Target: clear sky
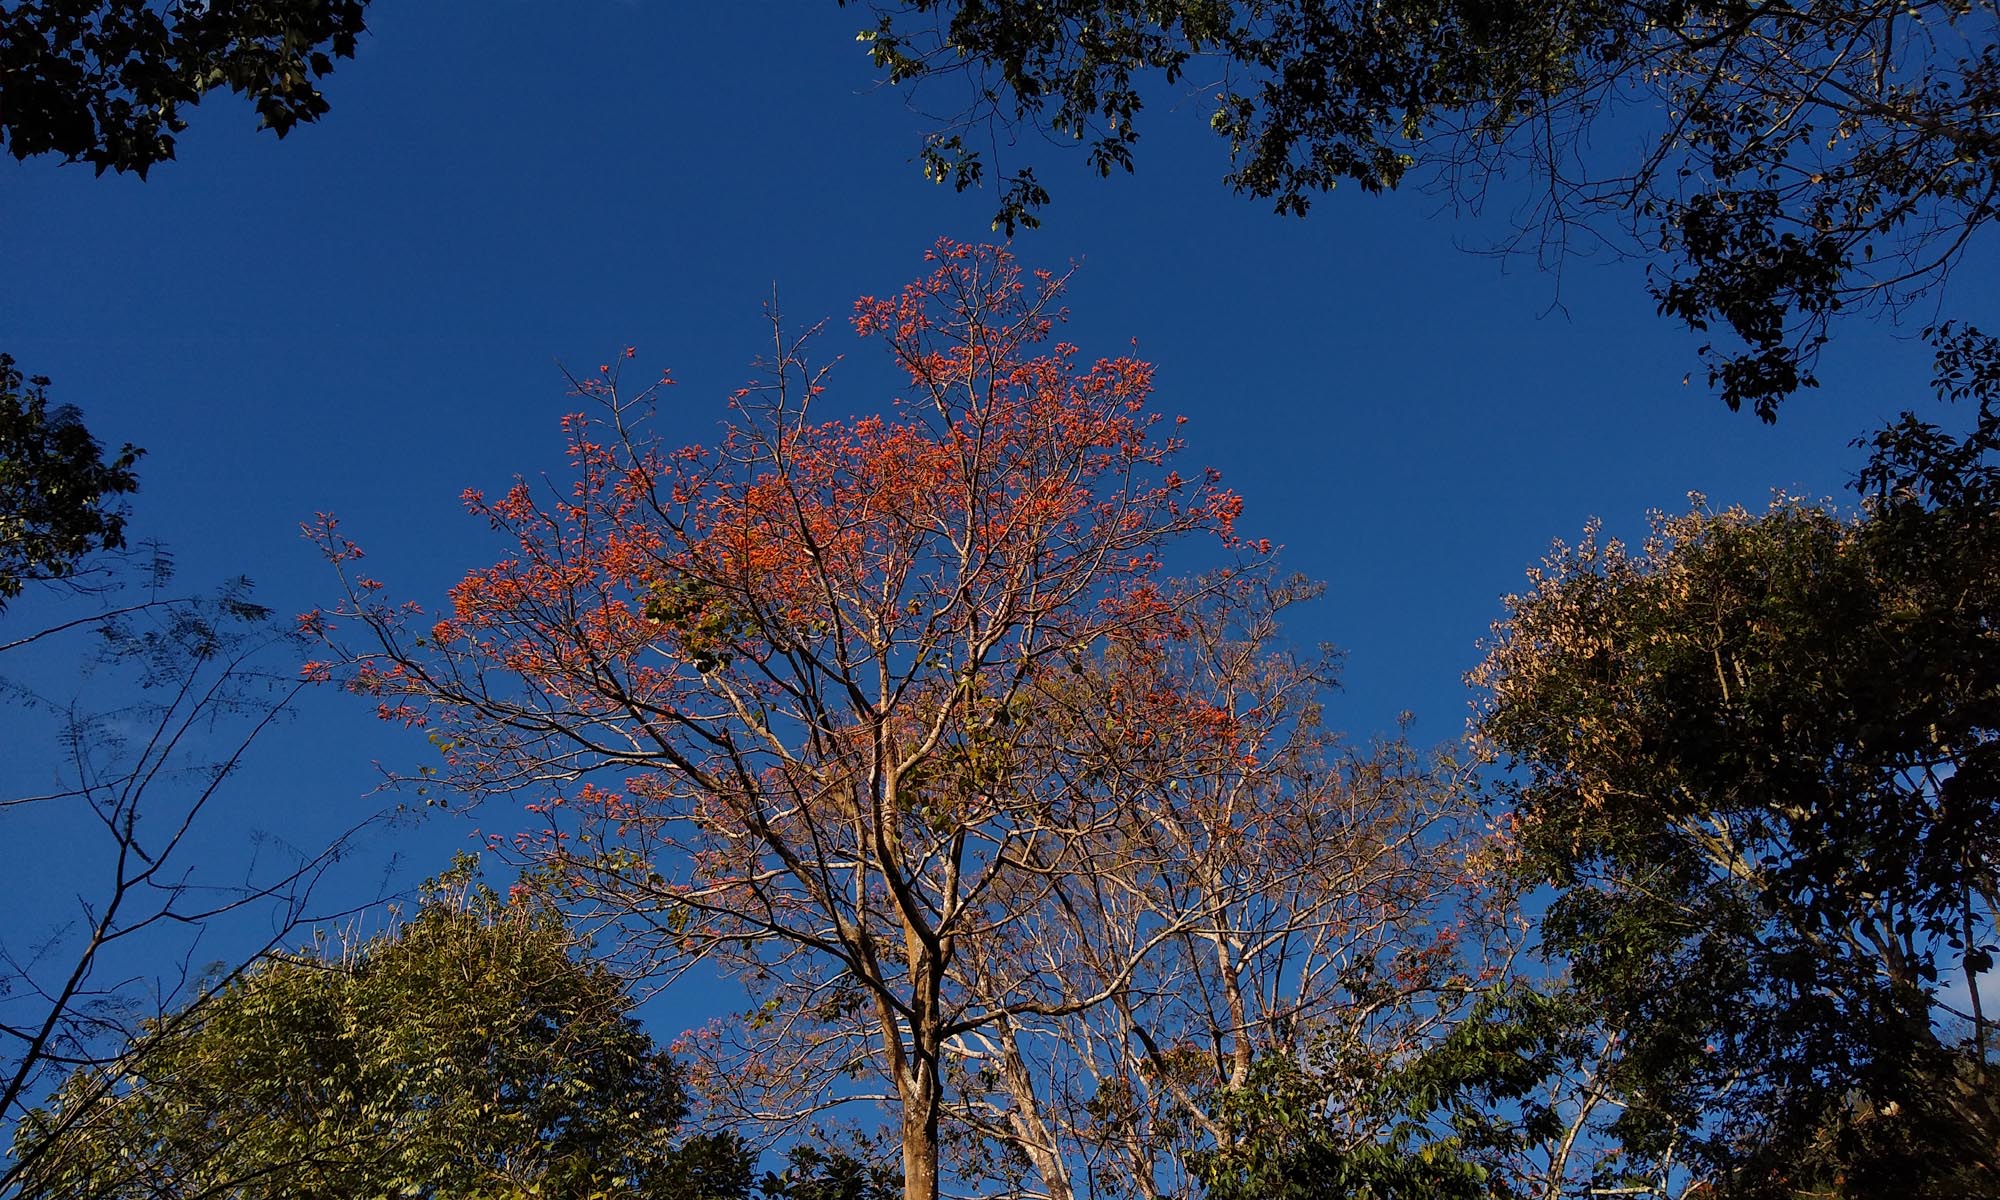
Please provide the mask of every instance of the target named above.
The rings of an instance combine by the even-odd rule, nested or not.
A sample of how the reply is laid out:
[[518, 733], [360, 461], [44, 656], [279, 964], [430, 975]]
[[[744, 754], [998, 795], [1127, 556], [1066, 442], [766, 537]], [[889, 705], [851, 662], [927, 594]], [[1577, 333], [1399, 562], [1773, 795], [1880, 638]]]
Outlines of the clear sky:
[[[854, 352], [838, 400], [854, 410], [886, 408], [885, 371], [843, 325], [854, 296], [897, 288], [937, 236], [987, 240], [994, 196], [927, 185], [913, 163], [920, 120], [874, 78], [854, 35], [867, 16], [824, 0], [740, 3], [485, 1], [378, 5], [358, 56], [324, 83], [332, 114], [278, 142], [233, 98], [204, 103], [172, 162], [144, 182], [41, 161], [0, 163], [0, 346], [82, 410], [100, 439], [146, 446], [134, 529], [173, 544], [190, 581], [247, 572], [284, 613], [330, 601], [333, 578], [297, 533], [313, 512], [335, 511], [398, 594], [428, 601], [497, 548], [459, 506], [459, 492], [562, 466], [557, 419], [571, 408], [556, 362], [588, 371], [630, 343], [639, 376], [674, 370], [663, 427], [676, 441], [707, 439], [768, 336], [761, 312], [774, 290], [793, 324], [831, 318], [823, 354]], [[1531, 263], [1470, 253], [1506, 231], [1508, 186], [1478, 221], [1421, 194], [1327, 196], [1302, 222], [1220, 187], [1225, 148], [1206, 132], [1203, 105], [1162, 99], [1148, 111], [1137, 176], [1095, 181], [1078, 156], [1032, 147], [1055, 200], [1044, 227], [1014, 241], [1029, 266], [1078, 264], [1069, 337], [1089, 353], [1138, 349], [1158, 364], [1159, 407], [1189, 417], [1190, 461], [1219, 468], [1248, 501], [1241, 530], [1283, 545], [1283, 563], [1331, 584], [1292, 633], [1348, 649], [1347, 689], [1327, 716], [1363, 738], [1413, 711], [1420, 741], [1461, 731], [1471, 698], [1461, 682], [1504, 595], [1556, 537], [1574, 537], [1590, 515], [1634, 536], [1648, 508], [1682, 508], [1689, 490], [1758, 506], [1774, 488], [1836, 496], [1858, 462], [1847, 441], [1922, 395], [1927, 357], [1905, 329], [1847, 327], [1823, 365], [1824, 388], [1793, 400], [1771, 428], [1684, 383], [1695, 340], [1654, 317], [1640, 262], [1571, 262], [1558, 279]], [[271, 825], [366, 804], [370, 760], [413, 764], [425, 750], [332, 697], [269, 741], [260, 789]], [[1976, 320], [1993, 300], [1976, 282], [1991, 254], [1962, 270], [1953, 310]], [[427, 833], [412, 874], [434, 870], [467, 829], [450, 823]]]

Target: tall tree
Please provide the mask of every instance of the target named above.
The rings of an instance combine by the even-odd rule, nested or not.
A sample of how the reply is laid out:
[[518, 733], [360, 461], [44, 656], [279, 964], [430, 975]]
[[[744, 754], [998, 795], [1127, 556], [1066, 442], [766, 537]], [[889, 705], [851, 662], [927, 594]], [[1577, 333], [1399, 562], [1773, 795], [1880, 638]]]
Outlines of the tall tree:
[[149, 1024], [117, 1077], [82, 1070], [20, 1126], [20, 1142], [39, 1153], [16, 1195], [50, 1200], [158, 1197], [411, 1197], [574, 1198], [624, 1196], [654, 1200], [740, 1200], [750, 1192], [751, 1154], [728, 1136], [674, 1140], [686, 1106], [674, 1063], [631, 1018], [634, 999], [623, 981], [602, 964], [573, 956], [569, 933], [555, 914], [534, 904], [508, 904], [470, 881], [474, 862], [463, 858], [411, 918], [366, 941], [342, 943], [330, 954], [277, 955], [197, 1005]]
[[[823, 421], [825, 377], [782, 340], [772, 382], [740, 392], [720, 445], [671, 450], [643, 440], [607, 382], [585, 381], [610, 415], [567, 422], [576, 481], [546, 501], [527, 483], [471, 506], [516, 542], [505, 561], [469, 575], [434, 623], [379, 598], [379, 584], [351, 572], [357, 550], [329, 522], [317, 534], [352, 588], [342, 611], [309, 619], [386, 716], [430, 727], [454, 782], [484, 794], [529, 787], [546, 828], [537, 848], [556, 877], [679, 953], [708, 955], [746, 976], [789, 980], [789, 999], [766, 1003], [758, 1044], [772, 1053], [735, 1070], [804, 1082], [826, 1105], [857, 1097], [848, 1077], [879, 1079], [897, 1116], [907, 1196], [935, 1197], [953, 1042], [1027, 1018], [1052, 1019], [1106, 1002], [1160, 946], [1206, 923], [1218, 897], [1190, 892], [1096, 965], [1104, 982], [1078, 995], [1062, 963], [1007, 952], [1014, 939], [1227, 853], [1232, 833], [1217, 812], [1197, 845], [1175, 840], [1180, 811], [1209, 793], [1182, 780], [1252, 754], [1238, 717], [1167, 677], [1091, 722], [1039, 717], [1077, 704], [1077, 681], [1171, 649], [1200, 590], [1164, 581], [1159, 553], [1178, 537], [1205, 533], [1234, 554], [1263, 555], [1233, 532], [1241, 502], [1211, 472], [1185, 476], [1173, 467], [1182, 442], [1147, 409], [1151, 369], [1130, 357], [1079, 363], [1075, 347], [1050, 343], [1062, 279], [1024, 273], [1004, 250], [943, 243], [928, 274], [893, 297], [858, 302], [856, 330], [883, 339], [911, 387], [890, 416]], [[830, 1013], [839, 1016], [838, 1037], [807, 1036]]]
[[[1529, 174], [1522, 242], [1544, 256], [1602, 239], [1651, 258], [1650, 290], [1664, 315], [1729, 340], [1702, 348], [1711, 382], [1733, 408], [1747, 402], [1769, 420], [1785, 396], [1814, 383], [1813, 366], [1835, 312], [1898, 307], [1941, 283], [2000, 206], [2000, 12], [1987, 0], [1844, 0], [1786, 4], [1683, 0], [1564, 4], [1462, 0], [1056, 0], [1028, 5], [981, 0], [875, 0], [876, 25], [862, 34], [875, 63], [943, 112], [921, 153], [926, 175], [965, 188], [985, 177], [984, 145], [1022, 126], [1083, 146], [1099, 173], [1132, 169], [1147, 96], [1195, 91], [1230, 153], [1229, 185], [1293, 214], [1342, 181], [1376, 192], [1416, 178], [1474, 207], [1491, 194], [1493, 173], [1514, 166]], [[1002, 188], [1001, 225], [1031, 224], [1049, 196], [1029, 165], [1013, 167]], [[1592, 133], [1613, 127], [1633, 155], [1617, 157]]]
[[175, 157], [175, 137], [188, 126], [182, 111], [223, 86], [250, 99], [261, 125], [282, 137], [300, 122], [314, 122], [329, 109], [314, 81], [331, 73], [334, 59], [353, 57], [369, 0], [29, 0], [0, 11], [0, 142], [17, 160], [44, 154], [144, 178], [155, 164]]
[[[1164, 852], [1147, 872], [1110, 873], [1058, 906], [1015, 903], [1016, 919], [970, 943], [949, 970], [953, 986], [1002, 1006], [1026, 963], [1070, 1004], [1059, 1012], [1008, 1011], [943, 1043], [947, 1088], [941, 1134], [956, 1185], [1019, 1197], [1186, 1197], [1194, 1192], [1190, 1155], [1236, 1136], [1212, 1110], [1217, 1092], [1245, 1086], [1259, 1055], [1301, 1055], [1312, 1046], [1358, 1081], [1436, 1039], [1507, 945], [1472, 859], [1484, 836], [1463, 772], [1393, 741], [1367, 748], [1343, 747], [1319, 721], [1333, 665], [1327, 652], [1301, 653], [1283, 642], [1280, 615], [1321, 592], [1317, 585], [1252, 570], [1204, 580], [1170, 644], [1114, 651], [1040, 689], [1034, 709], [1018, 718], [1061, 731], [1039, 736], [1010, 770], [1036, 779], [1075, 780], [1079, 745], [1120, 774], [1159, 782], [1130, 794], [1128, 819]], [[812, 977], [752, 974], [749, 1018], [717, 1025], [688, 1040], [705, 1094], [719, 1111], [745, 1114], [811, 1107], [830, 1071], [797, 1069], [790, 1060], [771, 1073], [736, 1070], [742, 1052], [782, 1027], [786, 1044], [849, 1052], [869, 1036], [863, 1013], [821, 1000]], [[1217, 741], [1213, 714], [1228, 714], [1233, 738]], [[1059, 757], [1034, 756], [1033, 746], [1059, 748]], [[1191, 700], [1211, 717], [1191, 722]]]
[[1611, 1127], [1628, 1155], [1659, 1160], [1682, 1130], [1694, 1129], [1693, 1159], [1720, 1194], [1777, 1197], [1818, 1189], [1845, 1197], [1991, 1194], [2000, 1184], [2000, 1092], [1989, 998], [2000, 916], [2000, 649], [1993, 637], [2000, 586], [2000, 527], [1991, 504], [1933, 505], [1904, 490], [1854, 518], [1788, 500], [1757, 516], [1736, 509], [1661, 519], [1639, 553], [1593, 535], [1554, 554], [1510, 611], [1477, 678], [1489, 691], [1480, 731], [1519, 768], [1511, 792], [1525, 877], [1556, 889], [1542, 932], [1547, 947], [1571, 961], [1579, 993], [1627, 1042], [1612, 1085], [1634, 1101]]

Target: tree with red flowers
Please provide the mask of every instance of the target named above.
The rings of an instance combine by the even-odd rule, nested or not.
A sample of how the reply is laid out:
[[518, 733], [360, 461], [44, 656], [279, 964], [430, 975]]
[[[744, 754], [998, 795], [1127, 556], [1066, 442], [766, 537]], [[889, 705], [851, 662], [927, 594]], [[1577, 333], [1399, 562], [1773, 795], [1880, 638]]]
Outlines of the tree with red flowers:
[[[906, 1194], [935, 1197], [951, 1061], [975, 1040], [1089, 1011], [1129, 992], [1163, 945], [1217, 929], [1216, 915], [1248, 889], [1273, 886], [1240, 870], [1239, 844], [1257, 825], [1255, 789], [1212, 786], [1260, 770], [1268, 727], [1171, 671], [1203, 605], [1229, 604], [1230, 581], [1270, 549], [1234, 532], [1241, 501], [1212, 472], [1180, 473], [1181, 440], [1147, 408], [1152, 368], [1130, 356], [1092, 361], [1053, 337], [1065, 278], [1022, 271], [1005, 249], [938, 243], [927, 275], [892, 297], [857, 302], [855, 331], [885, 343], [910, 384], [885, 417], [821, 420], [826, 375], [784, 340], [766, 382], [739, 392], [718, 445], [670, 450], [643, 432], [644, 398], [621, 397], [609, 370], [580, 387], [603, 411], [566, 420], [573, 484], [551, 496], [519, 481], [504, 496], [466, 501], [514, 544], [505, 560], [467, 575], [436, 620], [381, 598], [381, 584], [355, 573], [360, 551], [326, 518], [315, 533], [349, 585], [347, 602], [307, 621], [332, 646], [348, 687], [378, 699], [383, 716], [429, 728], [445, 766], [425, 770], [472, 794], [527, 793], [539, 829], [517, 841], [581, 905], [596, 905], [670, 955], [719, 961], [765, 999], [727, 1034], [731, 1079], [786, 1101], [755, 1114], [770, 1121], [865, 1097], [870, 1078], [899, 1119]], [[1232, 564], [1198, 583], [1169, 582], [1159, 554], [1186, 534], [1213, 537]], [[1121, 921], [1120, 937], [1093, 939], [1087, 971], [1053, 953], [1067, 931]]]
[[[1013, 775], [1068, 779], [1104, 771], [1122, 778], [1125, 835], [1144, 848], [1143, 870], [1120, 870], [1108, 855], [1096, 880], [1065, 879], [1054, 904], [1017, 904], [1013, 921], [961, 946], [951, 985], [994, 1006], [993, 1018], [944, 1041], [941, 1151], [958, 1194], [1182, 1200], [1195, 1194], [1194, 1156], [1255, 1134], [1223, 1097], [1252, 1087], [1263, 1059], [1306, 1061], [1353, 1086], [1342, 1098], [1360, 1099], [1384, 1070], [1441, 1039], [1502, 962], [1512, 940], [1472, 855], [1488, 841], [1464, 773], [1395, 739], [1370, 747], [1348, 747], [1320, 721], [1334, 660], [1283, 642], [1280, 619], [1323, 589], [1262, 570], [1231, 570], [1193, 584], [1171, 639], [1110, 647], [1082, 670], [1066, 670], [1040, 690], [1030, 717], [1042, 730], [1017, 744]], [[714, 1024], [681, 1042], [710, 1106], [709, 1117], [808, 1110], [867, 1035], [846, 1005], [827, 1002], [819, 976], [747, 970], [748, 1015]], [[1024, 1011], [1007, 1005], [1023, 971], [1069, 1002]], [[1342, 1131], [1361, 1144], [1386, 1132], [1377, 1105]], [[773, 1046], [783, 1055], [769, 1070], [741, 1068]]]

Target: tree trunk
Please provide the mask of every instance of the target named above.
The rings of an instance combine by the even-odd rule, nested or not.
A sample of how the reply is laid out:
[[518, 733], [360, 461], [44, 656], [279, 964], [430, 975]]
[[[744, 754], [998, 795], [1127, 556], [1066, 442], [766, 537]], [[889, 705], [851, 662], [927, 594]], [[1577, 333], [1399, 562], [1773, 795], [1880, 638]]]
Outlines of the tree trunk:
[[937, 1073], [938, 1057], [934, 1054], [926, 1054], [921, 1046], [909, 1058], [907, 1070], [897, 1081], [903, 1108], [901, 1125], [905, 1200], [937, 1200], [939, 1193], [938, 1162], [942, 1082]]
[[1015, 1134], [1016, 1145], [1025, 1155], [1041, 1180], [1048, 1200], [1073, 1200], [1073, 1190], [1054, 1134], [1040, 1112], [1040, 1101], [1034, 1092], [1033, 1081], [1019, 1048], [1018, 1033], [1009, 1020], [1000, 1026], [997, 1039], [1001, 1048], [999, 1065], [1002, 1082], [1013, 1101], [1013, 1109], [1006, 1117]]

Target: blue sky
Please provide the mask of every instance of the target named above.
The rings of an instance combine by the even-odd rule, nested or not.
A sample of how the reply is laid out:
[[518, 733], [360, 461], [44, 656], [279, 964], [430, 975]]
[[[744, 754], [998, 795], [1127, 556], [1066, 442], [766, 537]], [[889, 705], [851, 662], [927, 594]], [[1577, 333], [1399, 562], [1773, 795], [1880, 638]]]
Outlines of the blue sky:
[[[204, 103], [173, 162], [142, 183], [42, 161], [0, 163], [0, 345], [80, 408], [102, 440], [146, 446], [134, 529], [172, 544], [190, 581], [246, 572], [284, 613], [330, 601], [334, 580], [297, 533], [300, 521], [333, 510], [399, 594], [428, 601], [496, 550], [457, 496], [562, 465], [557, 419], [572, 408], [555, 362], [586, 370], [635, 344], [640, 376], [670, 367], [679, 380], [660, 419], [674, 440], [707, 439], [768, 336], [761, 311], [774, 289], [793, 324], [832, 318], [822, 353], [852, 353], [835, 390], [855, 410], [887, 407], [886, 371], [844, 328], [852, 298], [906, 282], [935, 237], [988, 239], [994, 195], [929, 186], [913, 164], [921, 121], [874, 78], [854, 35], [866, 14], [821, 0], [761, 5], [490, 0], [479, 5], [380, 5], [358, 54], [324, 84], [334, 111], [280, 143], [231, 98]], [[1683, 383], [1695, 340], [1654, 317], [1639, 262], [1571, 262], [1561, 275], [1467, 251], [1505, 234], [1506, 184], [1484, 221], [1454, 214], [1426, 195], [1329, 195], [1301, 222], [1222, 189], [1225, 149], [1208, 134], [1199, 101], [1149, 108], [1136, 176], [1096, 181], [1078, 156], [1030, 146], [1055, 199], [1045, 227], [1015, 239], [1030, 266], [1078, 263], [1069, 336], [1088, 352], [1119, 353], [1132, 338], [1158, 366], [1159, 407], [1189, 417], [1190, 460], [1219, 468], [1248, 501], [1242, 531], [1283, 545], [1283, 563], [1331, 584], [1292, 633], [1347, 648], [1347, 686], [1328, 718], [1364, 738], [1413, 711], [1419, 740], [1445, 740], [1463, 729], [1479, 638], [1552, 537], [1574, 537], [1592, 514], [1635, 536], [1649, 507], [1682, 508], [1689, 490], [1757, 506], [1774, 488], [1836, 496], [1857, 463], [1846, 441], [1922, 395], [1926, 355], [1904, 329], [1847, 327], [1823, 366], [1826, 387], [1792, 401], [1772, 428]], [[369, 805], [370, 761], [414, 763], [424, 750], [330, 696], [265, 746], [267, 774], [250, 778], [272, 824]], [[447, 822], [424, 833], [411, 877], [436, 869], [468, 829]], [[1976, 320], [1992, 295], [1961, 285], [1953, 309]]]

